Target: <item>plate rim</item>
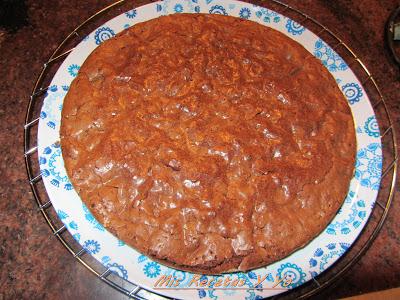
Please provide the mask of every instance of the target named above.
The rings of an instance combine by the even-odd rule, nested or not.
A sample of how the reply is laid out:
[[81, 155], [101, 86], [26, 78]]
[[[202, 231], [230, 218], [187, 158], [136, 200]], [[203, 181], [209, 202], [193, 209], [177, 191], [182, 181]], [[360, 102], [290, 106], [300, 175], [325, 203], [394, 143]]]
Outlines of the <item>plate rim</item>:
[[[220, 0], [222, 1], [217, 1], [215, 2], [224, 3], [229, 3], [233, 2], [237, 3], [239, 1], [228, 1]], [[45, 184], [50, 185], [51, 183], [49, 182], [47, 177], [45, 177], [44, 180]], [[253, 6], [253, 4], [249, 4], [249, 3], [244, 2], [241, 4], [244, 4], [248, 6]], [[149, 5], [153, 6], [156, 3], [163, 3], [161, 2], [157, 2], [149, 4], [148, 4], [145, 6]], [[42, 126], [43, 128], [43, 125], [42, 118], [39, 122]], [[38, 147], [42, 150], [44, 149], [43, 145], [40, 145], [40, 147]], [[378, 144], [381, 145], [381, 142], [379, 137], [379, 141]], [[105, 23], [106, 24], [111, 21], [109, 21]], [[38, 145], [40, 144], [38, 139]], [[46, 191], [48, 190], [46, 186]], [[51, 93], [52, 93], [51, 89], [50, 92]], [[139, 7], [140, 8], [135, 8], [137, 9], [141, 8]], [[363, 89], [362, 85], [361, 88]], [[69, 227], [66, 228], [70, 229]], [[356, 240], [356, 239], [357, 238], [353, 239]], [[165, 0], [164, 3], [166, 2]], [[41, 166], [42, 168], [42, 163]], [[260, 6], [259, 8], [261, 8]], [[118, 18], [117, 16], [116, 18]], [[103, 26], [104, 24], [103, 25], [100, 26]], [[54, 81], [54, 78], [53, 79]], [[56, 206], [55, 207], [56, 209]]]

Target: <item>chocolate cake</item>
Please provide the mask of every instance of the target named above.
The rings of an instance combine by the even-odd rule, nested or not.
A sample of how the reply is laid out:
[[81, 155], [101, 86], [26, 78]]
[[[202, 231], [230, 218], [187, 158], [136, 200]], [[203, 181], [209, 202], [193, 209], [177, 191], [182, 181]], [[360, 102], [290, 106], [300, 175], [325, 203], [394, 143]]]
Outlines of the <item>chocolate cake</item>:
[[94, 215], [108, 230], [140, 252], [174, 268], [210, 274], [239, 270], [243, 271], [266, 265], [282, 258], [306, 244], [324, 229], [339, 209], [347, 193], [355, 162], [355, 134], [353, 120], [348, 104], [333, 78], [323, 65], [299, 44], [279, 32], [250, 21], [221, 15], [179, 14], [159, 18], [135, 25], [100, 45], [83, 64], [65, 99], [62, 112], [61, 139], [62, 152], [68, 176], [82, 200]]

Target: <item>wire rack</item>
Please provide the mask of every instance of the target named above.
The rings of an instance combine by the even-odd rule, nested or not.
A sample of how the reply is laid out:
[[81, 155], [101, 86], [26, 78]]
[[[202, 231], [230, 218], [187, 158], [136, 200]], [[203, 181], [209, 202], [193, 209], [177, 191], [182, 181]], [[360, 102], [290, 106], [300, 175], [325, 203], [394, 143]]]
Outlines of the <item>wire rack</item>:
[[[335, 51], [339, 53], [357, 76], [368, 94], [376, 115], [380, 128], [383, 150], [383, 168], [381, 186], [376, 203], [369, 220], [359, 237], [350, 248], [332, 267], [300, 287], [272, 298], [308, 298], [337, 283], [344, 275], [361, 257], [365, 253], [379, 233], [387, 216], [394, 194], [398, 161], [396, 140], [394, 128], [386, 102], [374, 78], [365, 65], [346, 43], [333, 32], [318, 21], [299, 10], [277, 0], [262, 1], [262, 6], [266, 7], [291, 18], [305, 26], [327, 42]], [[169, 298], [155, 293], [121, 278], [95, 260], [89, 253], [73, 239], [57, 216], [48, 197], [44, 187], [38, 163], [37, 128], [41, 105], [52, 78], [63, 60], [88, 33], [105, 21], [134, 7], [131, 1], [120, 0], [97, 12], [73, 30], [59, 45], [44, 65], [35, 83], [29, 99], [24, 126], [24, 153], [26, 169], [29, 183], [39, 211], [43, 216], [55, 237], [59, 240], [78, 262], [82, 264], [98, 278], [128, 297], [136, 299], [162, 299]]]

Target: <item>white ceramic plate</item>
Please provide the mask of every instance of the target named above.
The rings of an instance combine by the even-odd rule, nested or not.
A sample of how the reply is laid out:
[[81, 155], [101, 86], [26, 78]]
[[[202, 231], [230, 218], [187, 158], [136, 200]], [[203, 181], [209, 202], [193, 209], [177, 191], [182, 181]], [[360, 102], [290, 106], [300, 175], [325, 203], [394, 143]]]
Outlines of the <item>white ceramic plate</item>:
[[[355, 176], [351, 181], [348, 195], [338, 214], [325, 230], [305, 247], [272, 265], [245, 273], [226, 274], [219, 278], [244, 279], [244, 287], [255, 287], [259, 275], [266, 278], [258, 288], [249, 290], [205, 289], [158, 290], [157, 292], [171, 297], [190, 299], [198, 298], [221, 299], [257, 299], [278, 294], [301, 285], [328, 268], [341, 256], [356, 239], [367, 222], [374, 204], [379, 189], [382, 164], [382, 158], [379, 128], [366, 92], [342, 58], [336, 53], [322, 40], [306, 28], [288, 18], [273, 11], [243, 2], [228, 0], [166, 0], [149, 4], [127, 12], [107, 22], [88, 35], [63, 62], [53, 79], [47, 94], [41, 111], [38, 134], [39, 160], [44, 182], [47, 192], [58, 215], [74, 238], [93, 256], [104, 265], [125, 279], [152, 290], [156, 279], [163, 274], [172, 274], [182, 280], [180, 287], [186, 287], [194, 275], [163, 266], [142, 255], [119, 240], [106, 230], [95, 219], [82, 202], [67, 177], [58, 141], [63, 100], [71, 83], [85, 59], [99, 44], [132, 25], [167, 14], [180, 13], [202, 13], [223, 14], [251, 20], [278, 30], [301, 44], [324, 64], [334, 77], [348, 100], [356, 124], [357, 156]], [[278, 278], [290, 279], [291, 283], [286, 286], [283, 281], [273, 289], [274, 281]], [[201, 279], [210, 279], [214, 276], [205, 276]]]

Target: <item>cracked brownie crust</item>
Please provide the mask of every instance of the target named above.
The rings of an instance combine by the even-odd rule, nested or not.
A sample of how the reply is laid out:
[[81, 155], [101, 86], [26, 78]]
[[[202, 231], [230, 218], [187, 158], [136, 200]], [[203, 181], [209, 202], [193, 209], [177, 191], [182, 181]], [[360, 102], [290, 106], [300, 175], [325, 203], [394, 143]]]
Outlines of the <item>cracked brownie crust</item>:
[[277, 31], [249, 21], [218, 15], [181, 15], [162, 17], [136, 25], [100, 45], [83, 64], [64, 101], [61, 129], [61, 146], [67, 172], [74, 187], [93, 214], [109, 231], [139, 251], [168, 265], [181, 269], [210, 274], [239, 270], [243, 271], [269, 264], [286, 256], [308, 242], [325, 228], [343, 202], [353, 173], [355, 158], [355, 131], [349, 107], [334, 79], [318, 60], [297, 43]]

